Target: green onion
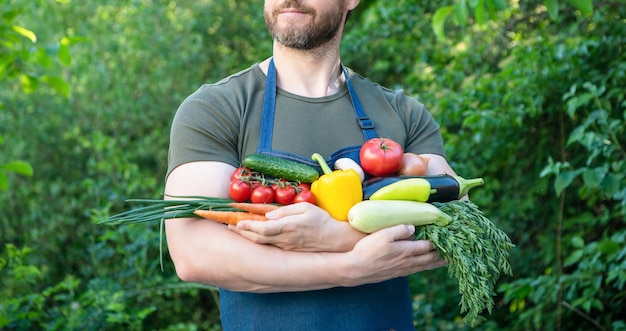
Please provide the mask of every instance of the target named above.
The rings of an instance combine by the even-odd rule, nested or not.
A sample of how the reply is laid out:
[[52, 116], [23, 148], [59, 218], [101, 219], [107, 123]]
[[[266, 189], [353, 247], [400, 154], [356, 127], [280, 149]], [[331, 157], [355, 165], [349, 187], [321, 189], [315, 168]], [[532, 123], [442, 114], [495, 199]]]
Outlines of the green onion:
[[128, 199], [127, 202], [139, 203], [144, 205], [112, 216], [97, 223], [101, 224], [118, 225], [148, 222], [155, 221], [161, 221], [165, 219], [184, 218], [199, 218], [193, 212], [196, 210], [213, 210], [234, 211], [238, 209], [228, 206], [235, 201], [230, 199], [202, 196], [172, 196], [175, 200], [145, 199]]
[[234, 201], [230, 199], [202, 196], [168, 196], [177, 199], [175, 200], [149, 199], [128, 199], [127, 202], [139, 203], [144, 205], [109, 217], [97, 223], [100, 224], [115, 225], [130, 224], [156, 221], [160, 221], [160, 227], [159, 250], [161, 270], [164, 270], [163, 249], [164, 219], [187, 218], [200, 218], [192, 212], [203, 209], [210, 210], [236, 211], [238, 209], [228, 206]]

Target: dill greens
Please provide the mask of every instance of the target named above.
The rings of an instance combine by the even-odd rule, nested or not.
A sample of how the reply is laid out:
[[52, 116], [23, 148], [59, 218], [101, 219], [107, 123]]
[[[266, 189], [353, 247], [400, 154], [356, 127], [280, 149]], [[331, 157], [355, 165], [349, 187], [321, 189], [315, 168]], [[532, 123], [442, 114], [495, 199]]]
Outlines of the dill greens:
[[432, 203], [453, 218], [447, 226], [427, 225], [416, 227], [416, 239], [426, 239], [431, 241], [440, 255], [447, 263], [448, 274], [457, 280], [460, 297], [460, 313], [464, 315], [463, 322], [472, 327], [478, 326], [487, 319], [480, 314], [486, 309], [490, 315], [494, 306], [495, 285], [501, 274], [512, 275], [512, 270], [508, 260], [509, 252], [514, 246], [509, 237], [487, 218], [483, 214], [475, 204], [469, 201], [453, 201], [444, 203]]

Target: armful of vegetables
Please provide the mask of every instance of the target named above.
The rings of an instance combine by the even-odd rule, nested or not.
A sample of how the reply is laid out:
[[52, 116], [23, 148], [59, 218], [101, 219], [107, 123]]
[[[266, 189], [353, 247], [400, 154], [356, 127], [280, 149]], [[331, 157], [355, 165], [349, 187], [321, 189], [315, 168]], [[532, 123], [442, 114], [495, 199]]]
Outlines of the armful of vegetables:
[[[300, 193], [312, 193], [319, 206], [327, 211], [337, 220], [348, 220], [355, 229], [367, 233], [398, 224], [411, 224], [416, 226], [415, 239], [430, 240], [439, 254], [447, 263], [449, 275], [458, 281], [463, 321], [470, 326], [477, 326], [486, 319], [480, 315], [486, 309], [490, 314], [494, 305], [494, 286], [502, 273], [511, 274], [511, 267], [508, 262], [509, 252], [514, 246], [506, 234], [495, 226], [472, 202], [456, 200], [467, 194], [470, 189], [484, 184], [481, 178], [467, 180], [457, 176], [412, 176], [378, 177], [362, 183], [363, 174], [355, 170], [356, 166], [351, 162], [347, 165], [336, 165], [340, 170], [332, 171], [318, 153], [311, 158], [318, 161], [324, 172], [321, 177], [314, 168], [263, 155], [253, 155], [245, 159], [245, 166], [261, 171], [273, 177], [305, 183], [313, 183], [310, 190], [305, 190]], [[200, 217], [227, 224], [236, 224], [242, 219], [264, 221], [266, 212], [279, 206], [269, 203], [245, 203], [250, 197], [250, 179], [241, 178], [241, 174], [235, 174], [233, 182], [247, 189], [245, 197], [239, 196], [235, 200], [210, 197], [186, 196], [171, 200], [131, 199], [146, 205], [110, 217], [100, 222], [106, 224], [123, 224], [160, 221], [162, 225], [164, 219]], [[380, 158], [361, 158], [361, 163], [365, 165], [369, 162], [375, 170], [385, 170], [384, 174], [405, 174], [410, 170], [397, 170], [401, 166], [402, 150], [394, 147], [393, 142], [388, 140], [380, 141], [376, 140], [362, 147], [373, 154], [395, 162], [386, 169], [378, 169]], [[424, 173], [428, 160], [406, 152], [403, 159], [415, 158]], [[383, 174], [368, 172], [376, 177]]]

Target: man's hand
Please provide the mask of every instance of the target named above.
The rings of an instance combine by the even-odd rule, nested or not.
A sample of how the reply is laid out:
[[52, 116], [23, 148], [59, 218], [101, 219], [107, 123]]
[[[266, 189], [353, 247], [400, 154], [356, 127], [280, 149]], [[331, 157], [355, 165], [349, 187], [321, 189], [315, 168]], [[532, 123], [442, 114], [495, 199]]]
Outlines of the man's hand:
[[373, 283], [392, 278], [409, 275], [419, 272], [444, 266], [446, 262], [441, 259], [430, 241], [424, 240], [412, 240], [415, 229], [413, 225], [398, 225], [379, 230], [360, 240], [348, 254], [350, 262], [348, 268], [359, 282], [366, 283]]
[[348, 223], [335, 220], [324, 210], [309, 203], [297, 203], [285, 206], [266, 214], [268, 221], [264, 222], [252, 221], [241, 221], [235, 226], [229, 226], [229, 228], [251, 241], [261, 244], [270, 244], [285, 250], [316, 252], [343, 252], [350, 251], [356, 242], [366, 235], [352, 228]]

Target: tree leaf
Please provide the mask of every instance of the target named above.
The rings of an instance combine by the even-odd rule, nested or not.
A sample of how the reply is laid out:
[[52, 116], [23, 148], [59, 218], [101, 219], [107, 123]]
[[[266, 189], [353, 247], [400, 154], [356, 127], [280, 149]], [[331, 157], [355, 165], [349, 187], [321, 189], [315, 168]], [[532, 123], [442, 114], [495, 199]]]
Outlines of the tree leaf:
[[579, 10], [585, 15], [590, 15], [593, 11], [593, 5], [592, 0], [569, 0], [567, 1]]
[[71, 88], [69, 84], [61, 78], [56, 76], [44, 76], [40, 78], [42, 79], [40, 80], [44, 82], [61, 94], [67, 98], [69, 98], [71, 93]]
[[53, 63], [53, 61], [44, 48], [40, 48], [36, 50], [35, 56], [34, 58], [36, 63], [40, 64], [43, 68], [48, 68], [52, 67]]
[[28, 176], [32, 176], [33, 174], [33, 169], [30, 164], [24, 161], [20, 161], [18, 160], [16, 161], [12, 161], [8, 163], [1, 165], [0, 164], [0, 169], [13, 172], [21, 175]]
[[8, 188], [8, 179], [6, 175], [2, 172], [0, 172], [0, 191], [6, 191]]
[[564, 266], [569, 266], [579, 262], [583, 255], [583, 250], [579, 249], [575, 251], [564, 261]]
[[486, 0], [487, 7], [490, 17], [495, 17], [496, 11], [496, 4], [494, 0]]
[[482, 24], [485, 20], [485, 6], [484, 1], [486, 0], [478, 0], [478, 1], [476, 5], [474, 14], [476, 21], [477, 24]]
[[509, 3], [508, 1], [504, 0], [493, 0], [494, 3], [497, 10], [503, 10], [508, 7]]
[[614, 241], [609, 239], [601, 240], [598, 244], [598, 250], [604, 254], [616, 254], [620, 251], [621, 247], [621, 245]]
[[545, 0], [545, 4], [547, 8], [549, 16], [552, 20], [556, 20], [558, 17], [559, 7], [558, 0]]
[[626, 192], [626, 190], [622, 187], [621, 183], [624, 177], [624, 174], [609, 173], [605, 177], [601, 185], [603, 191], [605, 191], [609, 196], [613, 196], [615, 199], [619, 199], [618, 194], [623, 191]]
[[437, 39], [441, 41], [445, 40], [445, 36], [444, 29], [445, 22], [449, 14], [454, 10], [454, 6], [445, 6], [438, 9], [433, 16], [432, 21], [432, 27]]
[[587, 170], [583, 172], [583, 176], [584, 184], [589, 187], [592, 188], [599, 188], [604, 178], [606, 173], [606, 169], [604, 168], [597, 168], [595, 169], [587, 169]]
[[70, 66], [71, 64], [71, 54], [69, 46], [70, 44], [68, 39], [63, 37], [60, 43], [57, 55], [58, 58], [61, 63], [66, 66]]
[[455, 16], [456, 20], [459, 25], [464, 26], [467, 24], [469, 15], [468, 10], [467, 4], [465, 0], [459, 0], [455, 5]]
[[573, 179], [577, 176], [577, 172], [569, 171], [565, 171], [560, 173], [559, 173], [555, 181], [555, 186], [554, 184], [555, 190], [557, 195], [560, 195], [562, 192], [564, 190], [572, 183]]
[[23, 91], [27, 94], [33, 93], [38, 87], [39, 85], [39, 80], [35, 77], [27, 75], [23, 74], [25, 75], [21, 75], [20, 79], [20, 83]]
[[23, 36], [28, 39], [33, 43], [35, 43], [37, 42], [37, 38], [34, 32], [31, 31], [25, 28], [18, 26], [11, 26], [12, 30]]
[[5, 10], [0, 17], [7, 23], [9, 23], [13, 21], [21, 12], [18, 10], [7, 10], [3, 8], [3, 10]]
[[572, 245], [577, 248], [584, 248], [585, 244], [585, 242], [583, 238], [579, 236], [574, 236], [571, 240]]

